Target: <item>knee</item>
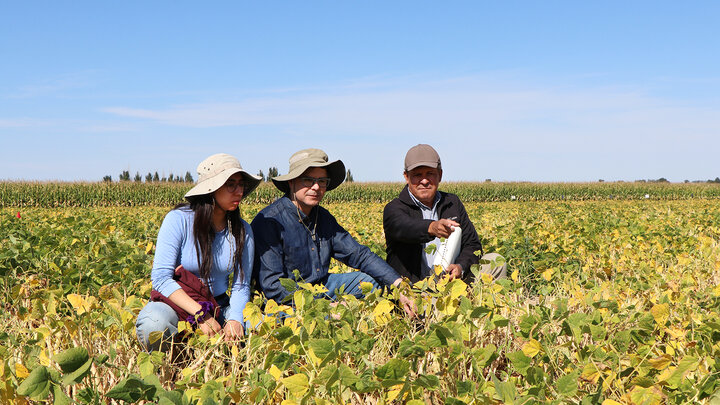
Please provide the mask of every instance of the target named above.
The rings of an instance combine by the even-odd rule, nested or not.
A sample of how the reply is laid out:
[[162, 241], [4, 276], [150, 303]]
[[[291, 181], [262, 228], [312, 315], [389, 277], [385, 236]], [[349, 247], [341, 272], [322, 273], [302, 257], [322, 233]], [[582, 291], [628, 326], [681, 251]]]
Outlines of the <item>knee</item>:
[[484, 261], [489, 261], [489, 263], [481, 265], [481, 272], [491, 274], [495, 279], [506, 278], [507, 274], [507, 264], [505, 258], [501, 255], [497, 253], [487, 253], [480, 258]]
[[158, 350], [162, 342], [161, 341], [171, 337], [177, 332], [177, 326], [178, 320], [177, 315], [173, 309], [167, 304], [160, 302], [149, 302], [140, 312], [136, 324], [136, 334], [139, 342], [149, 351]]

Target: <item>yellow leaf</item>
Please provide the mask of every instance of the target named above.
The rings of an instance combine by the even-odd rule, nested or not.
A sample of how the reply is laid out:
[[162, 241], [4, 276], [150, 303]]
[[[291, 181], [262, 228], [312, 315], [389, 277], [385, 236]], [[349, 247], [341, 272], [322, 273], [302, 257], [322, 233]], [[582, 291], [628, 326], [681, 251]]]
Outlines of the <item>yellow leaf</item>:
[[651, 313], [656, 322], [660, 325], [664, 325], [669, 316], [669, 308], [667, 304], [655, 304], [651, 309]]
[[250, 323], [251, 326], [255, 326], [260, 324], [263, 319], [263, 315], [261, 309], [252, 302], [248, 302], [243, 310], [243, 318]]
[[511, 279], [515, 282], [518, 282], [519, 276], [519, 272], [518, 270], [514, 270], [511, 275]]
[[22, 378], [23, 379], [28, 377], [29, 373], [28, 369], [25, 366], [20, 363], [16, 363], [15, 366], [15, 373], [18, 378]]
[[152, 252], [153, 246], [153, 242], [151, 241], [146, 245], [145, 252], [146, 254], [150, 254]]
[[461, 296], [467, 296], [467, 284], [461, 280], [455, 278], [449, 285], [449, 289], [451, 300], [455, 300]]
[[[402, 390], [402, 386], [399, 388], [395, 388], [387, 392], [387, 402], [389, 403], [395, 401], [395, 400], [398, 396]], [[396, 387], [398, 386], [393, 386]]]
[[664, 355], [648, 360], [648, 362], [652, 368], [653, 368], [657, 370], [662, 370], [669, 366], [672, 360], [672, 356], [668, 355], [669, 354], [664, 354]]
[[239, 355], [239, 350], [237, 346], [238, 345], [233, 344], [231, 348], [231, 355], [233, 360], [237, 358]]
[[281, 405], [296, 405], [299, 403], [296, 400], [286, 399], [281, 402]]
[[482, 280], [484, 284], [489, 284], [493, 282], [494, 280], [493, 276], [487, 273], [481, 273], [480, 275]]
[[77, 294], [67, 294], [67, 298], [71, 305], [76, 311], [77, 315], [82, 315], [90, 310], [90, 303], [83, 297]]
[[555, 269], [549, 268], [542, 273], [543, 280], [544, 279], [547, 281], [551, 281], [554, 271], [554, 270]]
[[43, 348], [38, 356], [39, 363], [45, 366], [49, 366], [50, 364], [50, 360], [47, 355], [46, 352], [47, 351]]
[[275, 379], [277, 381], [279, 381], [280, 380], [282, 376], [282, 372], [278, 367], [273, 364], [268, 371]]
[[611, 399], [605, 399], [602, 403], [601, 405], [623, 405], [622, 403], [615, 401]]
[[303, 395], [309, 388], [309, 382], [308, 377], [304, 374], [296, 374], [290, 377], [282, 378], [280, 381], [294, 396], [298, 397]]
[[542, 351], [542, 347], [540, 343], [536, 340], [535, 339], [531, 339], [523, 345], [522, 350], [523, 353], [527, 356], [531, 358], [537, 355], [538, 353]]
[[389, 322], [391, 318], [389, 315], [393, 308], [394, 308], [394, 304], [390, 301], [386, 299], [381, 300], [376, 306], [373, 311], [374, 319], [375, 317], [375, 322], [379, 325], [383, 325]]

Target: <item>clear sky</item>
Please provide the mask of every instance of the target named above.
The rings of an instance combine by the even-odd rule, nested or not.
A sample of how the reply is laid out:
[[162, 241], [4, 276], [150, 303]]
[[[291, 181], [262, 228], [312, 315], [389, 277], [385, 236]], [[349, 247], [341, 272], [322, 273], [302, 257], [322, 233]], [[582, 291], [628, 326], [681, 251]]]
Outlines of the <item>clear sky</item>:
[[99, 180], [108, 173], [115, 180], [121, 171], [185, 174], [211, 153], [225, 152], [237, 156], [245, 168], [254, 173], [274, 165], [285, 174], [290, 154], [305, 147], [321, 147], [334, 159], [342, 159], [358, 181], [401, 181], [404, 153], [417, 142], [434, 144], [443, 159], [444, 180], [577, 181], [654, 179], [662, 177], [675, 181], [720, 177], [720, 30], [718, 1], [252, 1], [0, 1], [0, 180]]

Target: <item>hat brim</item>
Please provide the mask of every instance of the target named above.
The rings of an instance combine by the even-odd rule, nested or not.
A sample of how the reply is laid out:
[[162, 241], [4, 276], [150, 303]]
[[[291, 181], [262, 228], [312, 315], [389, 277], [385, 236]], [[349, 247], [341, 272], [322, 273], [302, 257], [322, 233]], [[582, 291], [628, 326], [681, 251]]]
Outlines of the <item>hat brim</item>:
[[237, 173], [241, 173], [243, 178], [244, 186], [243, 195], [243, 199], [258, 187], [261, 181], [261, 178], [253, 175], [241, 169], [233, 168], [229, 168], [206, 180], [198, 183], [183, 196], [187, 199], [189, 197], [209, 194], [216, 191], [233, 175]]
[[335, 161], [322, 164], [312, 163], [299, 167], [287, 174], [274, 177], [272, 179], [273, 184], [281, 191], [285, 194], [290, 194], [290, 190], [289, 181], [299, 177], [309, 168], [324, 168], [327, 170], [330, 181], [325, 191], [329, 191], [334, 189], [344, 182], [346, 174], [345, 165], [340, 159]]

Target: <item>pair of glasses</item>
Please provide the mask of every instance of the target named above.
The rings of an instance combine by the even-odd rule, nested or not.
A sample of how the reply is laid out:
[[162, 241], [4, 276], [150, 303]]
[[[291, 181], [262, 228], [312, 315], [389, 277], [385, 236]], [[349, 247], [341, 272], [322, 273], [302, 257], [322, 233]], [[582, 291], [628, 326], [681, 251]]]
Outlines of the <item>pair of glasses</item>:
[[327, 188], [330, 182], [330, 178], [326, 177], [317, 178], [311, 177], [300, 177], [301, 185], [304, 187], [312, 187], [316, 182], [319, 187], [323, 189]]
[[234, 193], [239, 189], [243, 189], [244, 191], [244, 183], [242, 182], [226, 182], [225, 185], [224, 185], [229, 193]]

